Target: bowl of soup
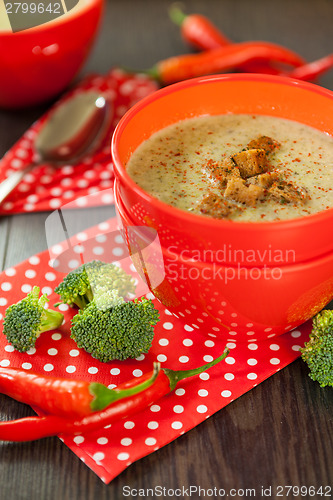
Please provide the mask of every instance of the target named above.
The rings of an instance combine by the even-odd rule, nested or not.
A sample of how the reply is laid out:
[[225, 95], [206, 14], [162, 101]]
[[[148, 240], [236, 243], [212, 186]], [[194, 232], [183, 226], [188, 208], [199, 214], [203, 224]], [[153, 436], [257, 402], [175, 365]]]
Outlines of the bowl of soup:
[[265, 75], [230, 74], [194, 79], [162, 89], [137, 104], [120, 121], [112, 141], [112, 151], [115, 168], [115, 196], [120, 224], [137, 242], [131, 244], [127, 234], [127, 240], [142, 275], [150, 272], [163, 276], [152, 255], [147, 267], [133, 249], [147, 247], [145, 226], [157, 233], [163, 258], [164, 278], [158, 286], [151, 287], [153, 292], [171, 311], [201, 329], [221, 332], [227, 336], [232, 331], [237, 339], [259, 338], [280, 334], [303, 323], [328, 303], [333, 296], [333, 239], [329, 231], [333, 221], [333, 93], [314, 85], [285, 78]]
[[98, 31], [103, 10], [104, 0], [81, 0], [68, 13], [44, 24], [13, 33], [10, 28], [9, 21], [3, 12], [0, 22], [0, 65], [1, 69], [0, 90], [0, 107], [7, 108], [21, 108], [38, 104], [46, 101], [56, 96], [64, 90], [78, 73], [87, 58]]

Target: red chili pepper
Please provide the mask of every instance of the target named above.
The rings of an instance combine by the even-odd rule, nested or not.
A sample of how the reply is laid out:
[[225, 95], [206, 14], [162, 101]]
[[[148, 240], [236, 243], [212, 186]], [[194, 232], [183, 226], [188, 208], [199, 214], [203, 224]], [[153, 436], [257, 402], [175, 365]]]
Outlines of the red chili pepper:
[[169, 58], [161, 61], [150, 70], [146, 72], [164, 84], [168, 84], [194, 77], [206, 75], [236, 69], [247, 62], [254, 61], [279, 62], [293, 66], [304, 65], [305, 62], [298, 54], [284, 47], [273, 43], [256, 41], [258, 42], [243, 42], [196, 54], [188, 54]]
[[[229, 350], [225, 349], [221, 356], [213, 360], [213, 361], [195, 369], [176, 371], [164, 368], [158, 372], [155, 382], [146, 389], [134, 396], [125, 398], [101, 411], [93, 413], [81, 419], [72, 419], [51, 415], [39, 417], [29, 417], [12, 421], [0, 422], [0, 440], [11, 441], [29, 441], [59, 434], [71, 434], [79, 432], [88, 432], [113, 423], [121, 419], [126, 418], [143, 410], [151, 404], [174, 389], [179, 381], [201, 373], [207, 370], [221, 361], [228, 355]], [[144, 382], [152, 378], [152, 373], [148, 373], [139, 378], [140, 383]], [[123, 386], [130, 387], [133, 382], [126, 382]]]
[[328, 55], [312, 62], [307, 63], [292, 70], [288, 72], [288, 76], [294, 78], [302, 80], [310, 81], [314, 80], [319, 76], [329, 70], [333, 68], [333, 54], [328, 54]]
[[183, 12], [178, 4], [172, 4], [169, 10], [169, 15], [173, 22], [181, 27], [181, 33], [184, 40], [196, 48], [202, 50], [209, 50], [228, 45], [232, 43], [207, 17], [199, 14], [193, 14], [187, 15]]
[[[181, 32], [183, 39], [195, 48], [207, 51], [233, 44], [233, 42], [229, 39], [205, 16], [198, 14], [193, 14], [187, 15], [181, 10], [180, 5], [176, 3], [171, 5], [169, 12], [170, 17], [173, 22], [181, 27]], [[269, 74], [279, 74], [280, 70], [266, 62], [250, 61], [239, 65], [240, 66], [236, 69], [245, 72], [251, 72]]]
[[14, 368], [0, 367], [0, 392], [21, 402], [37, 407], [44, 412], [68, 418], [81, 418], [106, 407], [123, 398], [134, 395], [144, 390], [152, 384], [157, 376], [157, 373], [152, 373], [150, 378], [143, 378], [140, 382], [137, 378], [120, 385], [114, 389], [110, 389], [104, 385], [99, 383], [52, 377]]

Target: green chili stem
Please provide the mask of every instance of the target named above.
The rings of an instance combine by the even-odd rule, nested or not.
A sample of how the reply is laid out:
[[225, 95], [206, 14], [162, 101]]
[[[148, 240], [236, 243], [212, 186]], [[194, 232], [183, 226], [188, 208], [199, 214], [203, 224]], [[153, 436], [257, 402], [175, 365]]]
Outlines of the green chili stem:
[[89, 387], [89, 391], [95, 397], [91, 403], [91, 409], [94, 411], [98, 411], [102, 410], [117, 400], [132, 396], [145, 390], [152, 385], [155, 381], [160, 371], [160, 363], [154, 363], [154, 367], [152, 376], [148, 379], [141, 383], [133, 387], [126, 389], [110, 389], [104, 385], [99, 383], [91, 383]]
[[168, 369], [163, 369], [164, 373], [166, 374], [170, 381], [170, 390], [173, 390], [179, 381], [199, 374], [207, 370], [217, 364], [221, 361], [226, 358], [229, 353], [229, 349], [225, 348], [221, 356], [206, 364], [200, 367], [194, 369], [184, 370], [177, 371]]

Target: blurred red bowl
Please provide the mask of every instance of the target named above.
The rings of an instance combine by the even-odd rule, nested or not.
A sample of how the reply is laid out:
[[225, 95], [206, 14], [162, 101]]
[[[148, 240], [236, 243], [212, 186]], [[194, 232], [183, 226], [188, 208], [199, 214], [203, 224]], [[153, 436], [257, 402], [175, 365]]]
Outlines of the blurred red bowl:
[[0, 87], [0, 107], [7, 108], [20, 108], [38, 104], [46, 101], [56, 96], [65, 89], [77, 74], [88, 56], [90, 50], [97, 33], [103, 10], [104, 0], [88, 0], [81, 6], [77, 5], [74, 9], [67, 14], [55, 20], [39, 26], [15, 33], [0, 30], [0, 66], [1, 70]]
[[[141, 101], [122, 118], [113, 136], [112, 151], [116, 179], [115, 196], [119, 219], [126, 231], [129, 226], [146, 226], [157, 230], [165, 267], [165, 279], [160, 286], [152, 290], [170, 311], [185, 318], [187, 322], [208, 331], [215, 326], [213, 331], [234, 332], [236, 339], [251, 341], [249, 331], [258, 339], [284, 332], [299, 325], [314, 315], [330, 301], [333, 295], [333, 240], [331, 232], [333, 221], [333, 209], [291, 220], [268, 222], [235, 222], [228, 220], [216, 220], [183, 211], [157, 200], [141, 189], [126, 173], [126, 163], [137, 146], [155, 132], [180, 120], [204, 114], [243, 113], [271, 115], [295, 120], [333, 135], [333, 93], [317, 86], [285, 78], [265, 75], [230, 74], [189, 80], [166, 88]], [[256, 258], [247, 260], [248, 251]], [[277, 253], [282, 257], [279, 262], [275, 260]], [[194, 252], [197, 258], [191, 260]]]

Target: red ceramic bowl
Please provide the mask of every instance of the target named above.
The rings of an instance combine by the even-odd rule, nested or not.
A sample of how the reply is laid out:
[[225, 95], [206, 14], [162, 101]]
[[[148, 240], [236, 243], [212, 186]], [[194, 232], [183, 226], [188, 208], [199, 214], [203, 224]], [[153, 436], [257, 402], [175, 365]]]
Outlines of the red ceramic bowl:
[[[156, 249], [156, 239], [153, 233], [149, 234], [147, 226], [138, 226], [132, 221], [119, 196], [118, 184], [116, 180], [115, 185], [115, 200], [119, 225], [138, 273], [158, 299], [177, 317], [183, 318], [188, 325], [210, 335], [223, 336], [226, 340], [252, 342], [276, 336], [297, 327], [321, 310], [333, 297], [333, 253], [303, 263], [283, 266], [246, 267], [241, 265], [228, 266], [192, 260], [187, 258], [187, 254], [178, 253], [173, 249], [161, 246], [160, 255]], [[140, 247], [142, 255], [137, 255]]]
[[[137, 146], [154, 132], [167, 125], [185, 118], [206, 113], [217, 114], [226, 112], [268, 114], [298, 120], [333, 135], [333, 94], [316, 86], [276, 77], [243, 74], [219, 76], [192, 80], [166, 88], [145, 99], [129, 111], [120, 122], [113, 137], [112, 150], [115, 167], [115, 199], [119, 220], [131, 253], [133, 248], [133, 233], [138, 240], [134, 246], [141, 248], [148, 247], [147, 233], [139, 227], [149, 227], [158, 233], [163, 259], [164, 280], [151, 287], [152, 291], [171, 312], [185, 319], [188, 324], [207, 333], [250, 342], [280, 334], [299, 325], [321, 310], [333, 297], [333, 240], [330, 229], [333, 222], [333, 209], [302, 218], [284, 221], [250, 223], [216, 220], [184, 212], [157, 200], [138, 187], [126, 173], [126, 162]], [[133, 260], [140, 273], [150, 281], [149, 272], [161, 276], [160, 257], [147, 252], [149, 264], [143, 269], [141, 260], [134, 252]], [[273, 249], [280, 250], [285, 259], [277, 263], [271, 257]], [[258, 260], [249, 262], [241, 257], [251, 249]], [[232, 249], [221, 260], [221, 249]], [[192, 250], [198, 250], [194, 259]]]
[[174, 245], [181, 248], [198, 248], [202, 253], [206, 248], [212, 251], [206, 253], [206, 260], [213, 261], [220, 253], [221, 248], [232, 249], [226, 253], [225, 262], [234, 266], [234, 250], [240, 249], [244, 250], [244, 258], [238, 254], [241, 264], [248, 265], [245, 258], [249, 251], [255, 251], [258, 265], [271, 264], [275, 250], [286, 256], [286, 264], [290, 263], [290, 255], [293, 262], [302, 262], [333, 251], [333, 238], [328, 228], [332, 227], [333, 219], [333, 208], [310, 216], [285, 221], [249, 223], [210, 219], [192, 214], [167, 205], [146, 193], [126, 173], [126, 162], [138, 145], [156, 131], [179, 120], [204, 114], [245, 113], [277, 116], [298, 121], [333, 135], [333, 92], [314, 85], [286, 78], [267, 75], [230, 74], [190, 80], [164, 88], [139, 102], [121, 120], [113, 136], [112, 147], [115, 175], [119, 182], [119, 195], [134, 222], [140, 225], [150, 225], [158, 230], [161, 242], [166, 245]]
[[96, 35], [103, 9], [104, 0], [89, 0], [81, 7], [77, 6], [66, 15], [43, 25], [15, 33], [0, 30], [0, 66], [1, 70], [0, 87], [0, 107], [9, 108], [20, 108], [44, 102], [62, 92], [76, 75], [85, 61]]

